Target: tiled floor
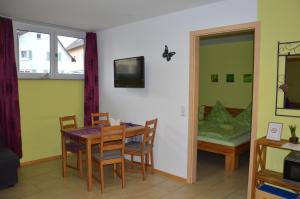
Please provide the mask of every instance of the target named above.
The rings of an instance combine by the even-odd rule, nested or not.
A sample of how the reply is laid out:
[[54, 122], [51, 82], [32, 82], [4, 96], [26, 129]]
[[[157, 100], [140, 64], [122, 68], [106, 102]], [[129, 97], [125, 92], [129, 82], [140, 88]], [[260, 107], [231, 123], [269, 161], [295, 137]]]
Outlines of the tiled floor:
[[232, 199], [246, 199], [248, 167], [248, 156], [241, 157], [241, 166], [235, 173], [225, 173], [223, 168], [224, 166], [224, 157], [212, 154], [202, 152], [199, 154], [198, 175], [198, 182], [192, 185], [182, 184], [156, 174], [152, 175], [148, 174], [146, 181], [142, 181], [141, 176], [137, 174], [126, 174], [126, 188], [121, 190], [120, 180], [113, 180], [113, 176], [110, 168], [106, 168], [105, 183], [105, 189], [103, 195], [99, 190], [99, 185], [95, 180], [93, 184], [93, 192], [87, 192], [86, 187], [85, 180], [78, 177], [77, 173], [69, 169], [68, 177], [64, 179], [61, 176], [61, 164], [59, 160], [51, 161], [21, 168], [19, 174], [19, 182], [16, 186], [6, 189], [0, 191], [0, 199], [84, 199], [97, 199], [101, 198], [106, 199], [127, 199], [131, 198], [154, 199]]

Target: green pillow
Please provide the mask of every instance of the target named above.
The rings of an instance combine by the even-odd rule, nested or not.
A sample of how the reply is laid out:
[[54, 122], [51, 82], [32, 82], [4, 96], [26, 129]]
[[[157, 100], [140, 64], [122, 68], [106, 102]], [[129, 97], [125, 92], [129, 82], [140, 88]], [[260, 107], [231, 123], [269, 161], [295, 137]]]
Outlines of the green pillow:
[[239, 114], [239, 115], [235, 117], [235, 122], [239, 124], [239, 125], [243, 125], [249, 127], [251, 127], [252, 113], [252, 103], [250, 103], [244, 111]]
[[198, 107], [198, 121], [200, 121], [204, 119], [204, 106], [202, 105]]
[[218, 124], [230, 123], [233, 119], [231, 115], [230, 114], [218, 100], [216, 103], [209, 114], [207, 115], [206, 120], [212, 122], [214, 122]]

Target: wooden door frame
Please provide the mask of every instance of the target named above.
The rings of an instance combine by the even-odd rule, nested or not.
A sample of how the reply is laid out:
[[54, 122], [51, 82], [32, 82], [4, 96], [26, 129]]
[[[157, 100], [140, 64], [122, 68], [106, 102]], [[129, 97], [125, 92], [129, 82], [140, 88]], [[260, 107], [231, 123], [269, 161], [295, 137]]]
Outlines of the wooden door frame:
[[246, 23], [221, 27], [202, 30], [194, 31], [190, 32], [190, 55], [189, 78], [189, 105], [188, 128], [188, 147], [187, 180], [188, 183], [194, 183], [196, 180], [197, 158], [197, 132], [198, 112], [199, 80], [199, 42], [201, 41], [201, 37], [213, 36], [220, 35], [224, 35], [233, 33], [252, 32], [253, 30], [254, 36], [254, 47], [253, 78], [253, 82], [252, 121], [251, 136], [250, 157], [249, 168], [248, 191], [247, 198], [251, 198], [252, 183], [253, 173], [253, 164], [254, 142], [256, 138], [257, 133], [258, 107], [259, 83], [259, 78], [260, 34], [260, 22], [252, 22], [250, 23]]

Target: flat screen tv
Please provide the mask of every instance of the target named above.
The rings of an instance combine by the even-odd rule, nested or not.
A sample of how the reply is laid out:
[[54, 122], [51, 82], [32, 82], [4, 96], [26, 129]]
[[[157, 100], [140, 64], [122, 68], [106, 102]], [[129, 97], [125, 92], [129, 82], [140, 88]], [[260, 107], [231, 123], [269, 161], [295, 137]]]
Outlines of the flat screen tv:
[[135, 57], [120, 59], [114, 60], [114, 87], [129, 88], [143, 88], [145, 87], [144, 78], [144, 56], [138, 56], [140, 57]]

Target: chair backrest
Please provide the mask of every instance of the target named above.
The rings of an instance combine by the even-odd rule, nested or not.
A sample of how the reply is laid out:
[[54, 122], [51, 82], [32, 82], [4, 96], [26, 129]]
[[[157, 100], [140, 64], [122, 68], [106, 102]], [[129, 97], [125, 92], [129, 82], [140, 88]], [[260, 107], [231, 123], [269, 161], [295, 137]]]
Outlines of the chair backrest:
[[103, 157], [103, 153], [106, 151], [119, 150], [121, 150], [122, 157], [124, 156], [125, 136], [125, 126], [121, 125], [119, 126], [114, 126], [102, 127], [101, 132], [101, 140], [99, 145], [99, 149], [101, 157]]
[[143, 145], [148, 144], [152, 146], [153, 146], [154, 142], [155, 135], [156, 131], [157, 123], [158, 119], [157, 118], [155, 119], [146, 121], [145, 126], [145, 132], [143, 138]]
[[59, 117], [60, 125], [61, 130], [72, 129], [78, 128], [77, 127], [77, 123], [76, 116], [74, 115], [70, 115], [72, 116], [65, 116]]
[[92, 126], [94, 126], [102, 124], [109, 124], [109, 113], [107, 112], [100, 112], [96, 113], [91, 113]]

